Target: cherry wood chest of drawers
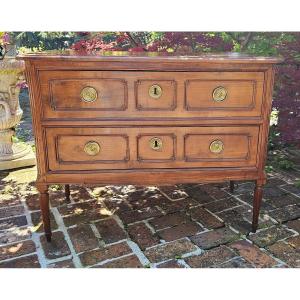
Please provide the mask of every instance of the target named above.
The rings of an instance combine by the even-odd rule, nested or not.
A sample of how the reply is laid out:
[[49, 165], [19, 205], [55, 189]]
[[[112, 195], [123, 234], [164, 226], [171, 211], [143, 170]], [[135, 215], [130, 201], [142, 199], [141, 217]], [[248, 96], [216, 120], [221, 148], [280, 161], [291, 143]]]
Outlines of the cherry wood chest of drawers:
[[69, 184], [114, 184], [161, 185], [170, 184], [230, 181], [232, 190], [234, 180], [254, 180], [256, 184], [253, 203], [253, 232], [257, 228], [262, 189], [266, 179], [264, 168], [266, 156], [269, 121], [273, 85], [274, 65], [280, 61], [276, 58], [254, 57], [234, 54], [195, 56], [158, 55], [154, 53], [138, 55], [123, 53], [111, 53], [76, 55], [71, 52], [29, 54], [19, 57], [25, 60], [27, 78], [29, 86], [37, 153], [38, 169], [37, 187], [40, 193], [40, 201], [45, 231], [48, 241], [51, 241], [48, 188], [50, 184], [65, 184], [66, 198], [70, 195]]

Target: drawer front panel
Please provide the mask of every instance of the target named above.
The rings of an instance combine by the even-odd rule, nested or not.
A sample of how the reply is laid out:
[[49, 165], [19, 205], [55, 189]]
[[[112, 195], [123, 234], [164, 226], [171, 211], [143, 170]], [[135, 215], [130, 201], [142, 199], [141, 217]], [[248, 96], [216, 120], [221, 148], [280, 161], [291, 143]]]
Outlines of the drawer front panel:
[[75, 170], [108, 168], [113, 169], [124, 168], [129, 160], [129, 140], [127, 134], [119, 134], [116, 132], [111, 133], [110, 131], [103, 130], [72, 128], [63, 128], [57, 129], [52, 128], [46, 130], [47, 145], [49, 161], [49, 170]]
[[171, 134], [165, 135], [167, 134], [157, 131], [157, 133], [141, 134], [137, 136], [137, 162], [159, 162], [174, 161], [176, 156], [175, 157], [176, 143], [176, 138], [175, 134]]
[[45, 128], [46, 133], [48, 157], [48, 170], [53, 171], [89, 170], [118, 169], [187, 168], [214, 168], [223, 167], [227, 168], [238, 167], [256, 167], [259, 127], [255, 126], [236, 127], [232, 126], [224, 127], [163, 127], [157, 128], [153, 127], [105, 128]]
[[186, 82], [186, 109], [191, 111], [210, 110], [245, 110], [249, 110], [255, 108], [255, 94], [256, 90], [254, 81], [244, 81], [226, 80], [222, 81], [216, 80], [191, 80]]
[[158, 111], [162, 110], [171, 111], [176, 108], [176, 91], [177, 89], [176, 85], [176, 81], [166, 80], [154, 80], [148, 79], [150, 80], [140, 80], [136, 81], [135, 87], [136, 101], [136, 108], [140, 111]]
[[49, 82], [50, 90], [50, 102], [51, 106], [54, 111], [78, 111], [79, 114], [82, 111], [98, 111], [100, 112], [104, 110], [125, 110], [127, 105], [127, 92], [126, 81], [119, 79], [87, 79], [52, 80]]
[[[59, 161], [63, 163], [97, 162], [110, 163], [123, 162], [129, 160], [128, 153], [128, 142], [126, 136], [110, 135], [82, 135], [75, 137], [71, 135], [69, 136], [58, 136], [56, 141], [57, 145], [58, 152], [57, 152]], [[96, 149], [92, 148], [96, 146]]]
[[78, 119], [93, 120], [111, 120], [116, 119], [120, 120], [145, 119], [153, 120], [157, 119], [174, 118], [178, 119], [203, 118], [260, 117], [263, 99], [264, 72], [148, 72], [134, 71], [130, 72], [120, 71], [40, 71], [41, 98], [43, 109], [43, 119], [53, 119], [74, 120]]
[[242, 161], [246, 160], [250, 154], [250, 134], [246, 132], [244, 133], [224, 133], [220, 132], [219, 134], [187, 134], [185, 137], [185, 159], [188, 161], [212, 161], [210, 162], [219, 161]]

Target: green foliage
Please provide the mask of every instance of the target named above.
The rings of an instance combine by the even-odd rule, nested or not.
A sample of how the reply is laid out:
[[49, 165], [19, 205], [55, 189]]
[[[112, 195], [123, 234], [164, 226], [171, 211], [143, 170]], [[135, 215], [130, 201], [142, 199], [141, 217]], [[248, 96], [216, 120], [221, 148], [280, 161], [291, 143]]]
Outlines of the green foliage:
[[293, 170], [295, 166], [293, 162], [292, 162], [287, 159], [283, 159], [283, 160], [278, 161], [278, 167], [283, 170]]
[[269, 130], [268, 145], [268, 150], [270, 151], [278, 149], [282, 149], [283, 145], [280, 140], [280, 131], [279, 133], [278, 128], [276, 125], [272, 125]]
[[272, 167], [287, 171], [295, 169], [295, 165], [289, 158], [287, 154], [286, 154], [282, 151], [273, 151], [273, 152], [270, 156], [271, 158], [270, 163]]
[[293, 184], [298, 188], [300, 188], [300, 180], [298, 180]]
[[74, 32], [10, 32], [10, 36], [13, 42], [19, 47], [24, 47], [28, 48], [32, 50], [36, 49], [40, 51], [46, 50], [65, 49], [70, 47], [75, 41], [78, 35]]
[[265, 167], [265, 171], [268, 173], [270, 173], [275, 169], [270, 165], [266, 165]]
[[[18, 47], [25, 47], [30, 49], [47, 50], [68, 48], [73, 44], [78, 41], [97, 37], [101, 37], [104, 43], [108, 44], [116, 40], [116, 37], [123, 33], [117, 32], [36, 32], [9, 32], [11, 39], [16, 43]], [[251, 33], [247, 32], [207, 32], [205, 36], [212, 37], [219, 37], [226, 43], [233, 43], [234, 46], [232, 50], [238, 52], [245, 52], [257, 55], [274, 55], [278, 54], [277, 46], [285, 42], [293, 41], [293, 34], [286, 32], [287, 33], [277, 32], [273, 33], [267, 32], [255, 32]], [[162, 41], [166, 33], [153, 31], [151, 32], [130, 32], [131, 35], [138, 44], [146, 46], [154, 42]], [[193, 47], [197, 48], [197, 45], [192, 45]], [[188, 37], [191, 33], [187, 33]]]

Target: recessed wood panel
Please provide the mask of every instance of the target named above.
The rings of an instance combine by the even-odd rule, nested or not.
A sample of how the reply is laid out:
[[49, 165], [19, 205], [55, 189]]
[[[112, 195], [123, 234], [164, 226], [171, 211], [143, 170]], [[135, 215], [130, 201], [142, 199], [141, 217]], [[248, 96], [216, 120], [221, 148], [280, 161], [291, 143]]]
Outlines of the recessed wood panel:
[[[88, 163], [93, 162], [110, 163], [123, 162], [128, 160], [127, 147], [127, 141], [126, 136], [110, 135], [57, 135], [56, 141], [57, 157], [60, 163], [77, 163], [79, 164], [83, 162]], [[90, 142], [95, 142], [99, 144], [100, 150], [98, 154], [94, 155], [89, 155], [84, 151], [85, 145]]]
[[[111, 168], [113, 169], [124, 168], [130, 157], [129, 152], [128, 136], [125, 134], [120, 134], [106, 130], [71, 128], [62, 128], [58, 129], [54, 128], [50, 128], [46, 130], [48, 150], [49, 168], [51, 170], [78, 170]], [[85, 146], [90, 142], [99, 144], [99, 152], [94, 155], [89, 155], [85, 150]]]
[[[185, 137], [185, 159], [188, 161], [238, 161], [247, 159], [250, 153], [249, 145], [251, 136], [247, 133], [243, 134], [221, 134], [187, 134]], [[210, 146], [214, 141], [218, 141], [222, 143], [223, 147], [220, 153], [215, 153], [210, 150]]]
[[[217, 127], [197, 128], [192, 130], [184, 135], [184, 160], [188, 163], [197, 163], [200, 165], [208, 167], [229, 166], [233, 167], [250, 166], [254, 166], [256, 163], [257, 147], [258, 141], [259, 127], [253, 126], [229, 127], [226, 126], [222, 127]], [[218, 153], [212, 152], [210, 145], [216, 141], [220, 142], [222, 145], [222, 150]]]
[[[168, 134], [157, 132], [159, 133], [147, 134], [141, 134], [137, 136], [137, 156], [138, 154], [137, 160], [141, 162], [145, 161], [152, 162], [163, 162], [175, 160], [176, 138], [175, 134]], [[152, 144], [157, 138], [159, 142], [157, 149], [154, 148]]]
[[[121, 79], [91, 79], [87, 78], [85, 79], [63, 79], [51, 80], [49, 81], [50, 97], [50, 102], [51, 108], [55, 111], [69, 111], [78, 112], [78, 114], [83, 111], [124, 110], [125, 110], [127, 105], [127, 89], [126, 82]], [[96, 99], [92, 102], [86, 102], [81, 97], [81, 91], [87, 87], [92, 87], [96, 92]]]
[[[147, 80], [140, 80], [136, 81], [135, 86], [135, 90], [136, 104], [137, 110], [144, 111], [142, 110], [149, 111], [169, 110], [171, 111], [176, 108], [176, 82], [173, 80], [158, 80], [160, 79], [155, 80], [151, 79]], [[151, 97], [149, 91], [152, 86], [159, 86], [161, 95], [158, 97]]]
[[[186, 81], [186, 109], [195, 111], [204, 110], [221, 110], [225, 111], [232, 110], [250, 110], [254, 108], [256, 103], [255, 93], [256, 85], [255, 81], [231, 80], [205, 80], [192, 80]], [[218, 87], [222, 87], [227, 92], [225, 99], [221, 101], [214, 100], [213, 94], [215, 89], [220, 88]]]

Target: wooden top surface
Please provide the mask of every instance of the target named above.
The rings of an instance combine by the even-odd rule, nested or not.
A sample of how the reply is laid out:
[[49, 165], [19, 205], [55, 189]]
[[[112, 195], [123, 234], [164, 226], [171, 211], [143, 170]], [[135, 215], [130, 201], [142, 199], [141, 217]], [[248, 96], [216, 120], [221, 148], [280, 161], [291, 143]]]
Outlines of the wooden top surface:
[[231, 63], [276, 64], [284, 60], [280, 57], [271, 57], [255, 56], [233, 52], [226, 53], [194, 55], [173, 53], [157, 52], [126, 52], [121, 51], [84, 53], [71, 50], [65, 50], [61, 51], [49, 51], [21, 54], [17, 56], [18, 59], [27, 60], [43, 60], [76, 61], [90, 61], [121, 62], [119, 61], [128, 62], [150, 62], [154, 63], [165, 62], [169, 62], [196, 63]]

